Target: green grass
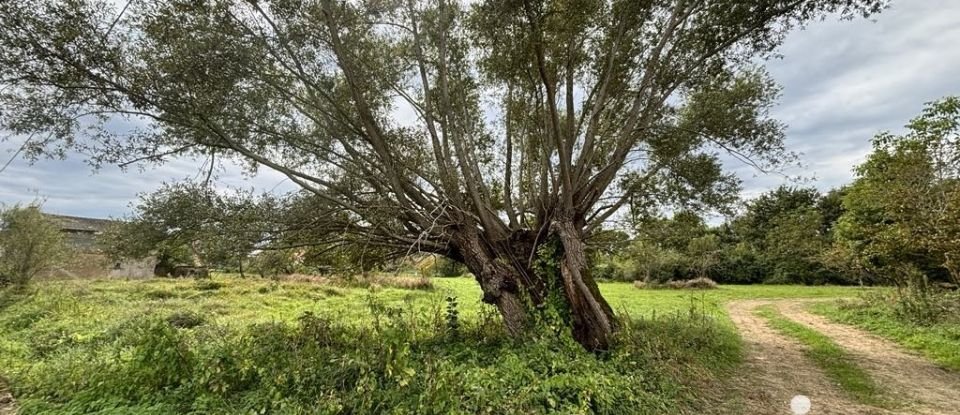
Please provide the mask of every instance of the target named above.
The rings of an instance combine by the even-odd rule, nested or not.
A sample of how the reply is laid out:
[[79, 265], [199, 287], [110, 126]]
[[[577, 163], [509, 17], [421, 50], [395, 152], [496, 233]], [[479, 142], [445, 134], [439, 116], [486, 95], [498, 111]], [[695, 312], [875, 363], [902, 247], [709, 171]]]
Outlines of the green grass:
[[864, 370], [854, 363], [851, 355], [828, 337], [808, 327], [785, 318], [771, 306], [764, 306], [757, 309], [756, 314], [766, 319], [774, 329], [785, 335], [795, 339], [805, 346], [805, 354], [847, 393], [861, 403], [876, 405], [886, 405], [882, 390]]
[[832, 303], [823, 303], [817, 305], [810, 310], [838, 322], [853, 325], [898, 343], [909, 349], [916, 351], [946, 368], [960, 371], [960, 324], [949, 322], [921, 325], [898, 318], [888, 306], [880, 306], [857, 302], [844, 304]]
[[[663, 413], [694, 412], [737, 366], [741, 358], [741, 341], [723, 311], [723, 302], [740, 298], [833, 297], [855, 296], [860, 290], [834, 287], [727, 286], [708, 291], [640, 290], [627, 283], [601, 283], [601, 290], [626, 320], [613, 351], [599, 356], [590, 355], [564, 336], [555, 336], [549, 329], [519, 340], [506, 335], [494, 308], [480, 303], [480, 290], [472, 278], [435, 278], [433, 290], [369, 289], [217, 276], [210, 283], [191, 280], [153, 279], [140, 281], [98, 280], [37, 282], [28, 293], [0, 292], [0, 376], [8, 378], [25, 414], [48, 413], [247, 413], [266, 411], [273, 413], [586, 413]], [[459, 327], [454, 333], [449, 330], [446, 297], [456, 297]]]
[[628, 283], [610, 282], [600, 284], [601, 292], [615, 310], [638, 316], [651, 316], [665, 312], [669, 313], [689, 308], [692, 302], [701, 305], [708, 311], [725, 316], [723, 305], [731, 300], [746, 299], [816, 298], [840, 298], [851, 297], [874, 290], [869, 288], [829, 286], [763, 285], [724, 285], [712, 290], [671, 290], [639, 289]]

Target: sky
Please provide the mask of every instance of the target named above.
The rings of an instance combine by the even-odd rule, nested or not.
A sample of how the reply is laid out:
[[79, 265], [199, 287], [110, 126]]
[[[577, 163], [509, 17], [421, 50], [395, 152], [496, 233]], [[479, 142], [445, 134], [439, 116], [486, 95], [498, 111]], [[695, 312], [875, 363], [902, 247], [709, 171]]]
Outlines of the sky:
[[[803, 166], [784, 171], [789, 176], [799, 175], [808, 179], [808, 184], [824, 190], [850, 182], [853, 177], [852, 168], [864, 160], [870, 149], [870, 139], [880, 131], [901, 132], [908, 120], [920, 112], [924, 103], [949, 95], [960, 94], [960, 0], [895, 0], [891, 8], [869, 20], [840, 21], [834, 18], [811, 23], [805, 29], [792, 32], [780, 49], [781, 58], [766, 62], [767, 70], [782, 87], [782, 96], [771, 115], [787, 124], [787, 149], [800, 153]], [[106, 166], [95, 172], [78, 157], [69, 157], [65, 160], [43, 160], [32, 165], [23, 159], [15, 159], [0, 175], [0, 204], [42, 202], [46, 211], [63, 214], [94, 217], [124, 217], [139, 194], [157, 189], [162, 183], [197, 177], [202, 160], [179, 160], [141, 171], [135, 168], [124, 171], [115, 166]], [[288, 191], [296, 188], [280, 174], [264, 169], [252, 177], [244, 175], [238, 166], [228, 166], [217, 173], [222, 186], [262, 190]], [[785, 183], [792, 184], [783, 175], [762, 173], [731, 159], [725, 164], [743, 180], [745, 198], [750, 198]], [[10, 159], [20, 142], [0, 143], [0, 166]]]

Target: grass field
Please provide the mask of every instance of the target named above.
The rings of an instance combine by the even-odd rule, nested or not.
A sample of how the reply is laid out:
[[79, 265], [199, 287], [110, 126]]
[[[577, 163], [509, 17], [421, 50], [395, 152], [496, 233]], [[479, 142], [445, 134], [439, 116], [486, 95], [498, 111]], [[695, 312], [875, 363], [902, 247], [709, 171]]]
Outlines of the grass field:
[[861, 304], [844, 306], [835, 302], [814, 305], [811, 310], [835, 321], [853, 325], [894, 341], [920, 353], [944, 367], [960, 371], [960, 326], [954, 322], [946, 322], [919, 324], [898, 318], [889, 307]]
[[671, 413], [694, 410], [707, 398], [700, 388], [719, 383], [734, 370], [741, 357], [740, 340], [722, 310], [725, 301], [743, 298], [850, 297], [861, 291], [855, 288], [778, 286], [727, 286], [708, 291], [640, 290], [627, 283], [601, 283], [601, 290], [626, 320], [614, 351], [594, 357], [553, 331], [559, 326], [546, 319], [535, 336], [516, 340], [506, 336], [492, 308], [480, 303], [478, 285], [469, 278], [435, 279], [434, 290], [366, 289], [299, 282], [280, 282], [219, 276], [207, 281], [155, 279], [140, 281], [94, 280], [39, 282], [27, 293], [3, 292], [0, 301], [0, 374], [8, 379], [21, 405], [21, 413], [486, 413], [518, 412]]

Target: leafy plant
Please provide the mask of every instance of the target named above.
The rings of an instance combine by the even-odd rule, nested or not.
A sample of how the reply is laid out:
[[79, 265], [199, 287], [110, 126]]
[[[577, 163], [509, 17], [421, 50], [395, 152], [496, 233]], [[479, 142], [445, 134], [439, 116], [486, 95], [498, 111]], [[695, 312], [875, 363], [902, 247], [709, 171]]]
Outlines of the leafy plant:
[[24, 207], [16, 205], [0, 211], [0, 286], [10, 284], [25, 285], [36, 276], [58, 264], [66, 252], [66, 247], [57, 224], [43, 214], [37, 204]]

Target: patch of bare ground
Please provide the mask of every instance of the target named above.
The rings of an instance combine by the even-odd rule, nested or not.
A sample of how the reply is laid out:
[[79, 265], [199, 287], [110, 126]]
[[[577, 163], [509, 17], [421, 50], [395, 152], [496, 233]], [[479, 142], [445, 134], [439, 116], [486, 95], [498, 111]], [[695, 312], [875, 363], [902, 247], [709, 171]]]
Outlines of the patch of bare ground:
[[903, 409], [906, 413], [927, 414], [960, 414], [960, 374], [941, 368], [922, 357], [909, 353], [894, 343], [849, 326], [830, 322], [820, 316], [805, 311], [807, 301], [786, 300], [773, 303], [785, 317], [810, 327], [829, 337], [853, 356], [859, 366], [869, 373], [879, 385], [885, 388], [889, 396], [895, 401], [904, 404]]
[[745, 342], [745, 360], [739, 376], [735, 377], [731, 386], [743, 399], [727, 413], [761, 414], [790, 414], [790, 400], [797, 395], [804, 395], [810, 398], [812, 405], [810, 414], [852, 415], [863, 414], [890, 414], [890, 411], [857, 403], [847, 396], [826, 377], [825, 373], [804, 355], [803, 346], [792, 340], [779, 334], [767, 325], [764, 319], [754, 314], [756, 307], [774, 302], [765, 300], [745, 300], [728, 303], [727, 308], [730, 316]]
[[16, 403], [8, 387], [4, 380], [0, 377], [0, 415], [15, 415], [17, 412]]

